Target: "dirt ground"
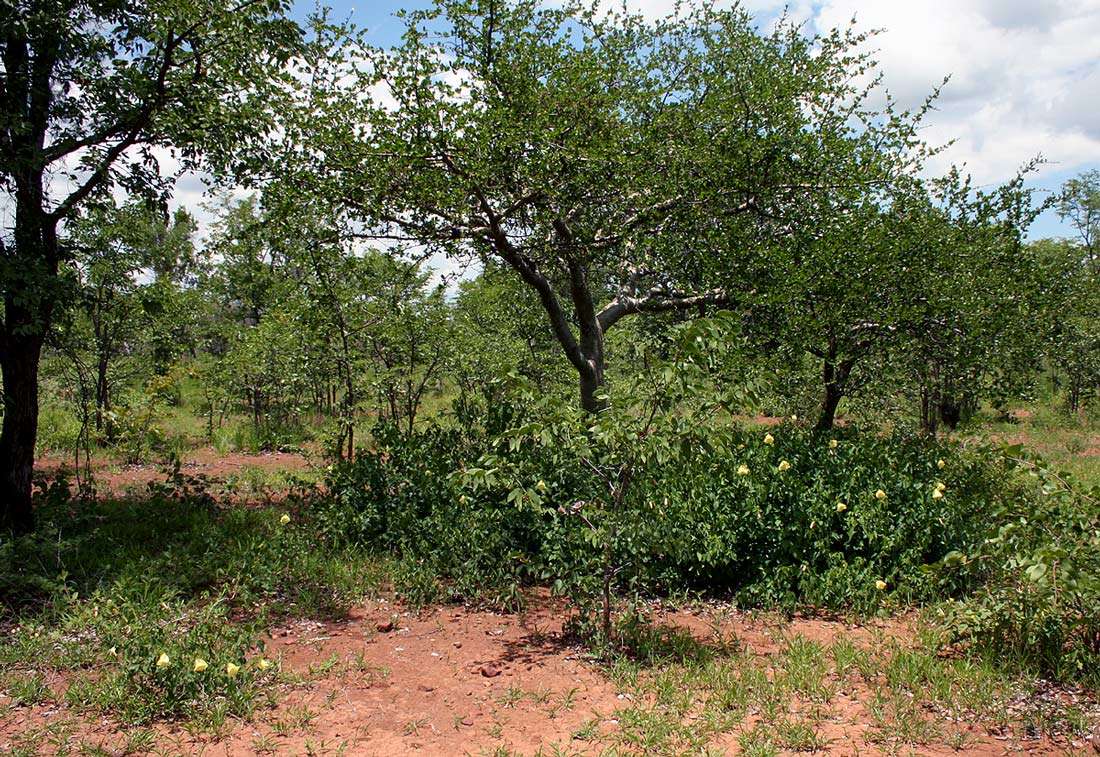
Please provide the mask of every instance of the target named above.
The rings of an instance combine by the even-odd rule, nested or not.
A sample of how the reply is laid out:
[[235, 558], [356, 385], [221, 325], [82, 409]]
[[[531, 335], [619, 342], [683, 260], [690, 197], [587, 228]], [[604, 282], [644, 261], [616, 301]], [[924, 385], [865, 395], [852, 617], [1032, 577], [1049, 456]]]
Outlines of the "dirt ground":
[[[180, 472], [185, 476], [205, 478], [215, 488], [232, 482], [234, 478], [271, 474], [300, 474], [310, 471], [314, 465], [305, 454], [285, 452], [247, 453], [235, 452], [221, 453], [212, 447], [202, 447], [190, 451], [181, 458]], [[144, 492], [150, 483], [165, 481], [169, 471], [163, 463], [125, 464], [109, 457], [92, 457], [91, 467], [97, 489], [102, 494], [121, 495]], [[73, 459], [50, 455], [35, 461], [35, 474], [50, 479], [63, 469], [72, 471]]]
[[[62, 703], [67, 681], [55, 673], [46, 681], [58, 700], [33, 706], [10, 707], [0, 693], [0, 755], [26, 744], [26, 733], [64, 732], [68, 744], [83, 744], [86, 754], [189, 754], [222, 755], [291, 754], [397, 755], [560, 754], [646, 753], [645, 748], [623, 742], [623, 719], [637, 703], [629, 687], [621, 687], [580, 647], [571, 644], [561, 635], [566, 606], [539, 593], [524, 614], [506, 615], [456, 606], [441, 606], [416, 615], [386, 599], [359, 607], [337, 622], [300, 621], [272, 630], [264, 655], [279, 660], [283, 675], [272, 706], [259, 709], [249, 721], [232, 721], [216, 735], [172, 725], [156, 725], [154, 745], [134, 750], [125, 746], [132, 733], [108, 719], [79, 714]], [[1073, 741], [976, 723], [953, 723], [965, 736], [959, 751], [941, 742], [884, 746], [871, 738], [870, 688], [849, 679], [842, 682], [817, 725], [826, 753], [840, 755], [895, 753], [925, 755], [1100, 754], [1100, 736]], [[827, 645], [843, 637], [867, 649], [892, 639], [904, 645], [912, 642], [914, 617], [903, 617], [854, 625], [841, 620], [799, 617], [784, 623], [773, 617], [702, 607], [691, 610], [665, 610], [654, 619], [708, 642], [720, 636], [769, 666], [786, 638], [799, 636]], [[188, 476], [203, 476], [214, 485], [241, 488], [239, 480], [253, 480], [250, 491], [263, 490], [263, 475], [311, 471], [313, 464], [303, 454], [221, 454], [207, 447], [188, 454], [180, 470]], [[124, 495], [166, 478], [166, 470], [156, 465], [125, 466], [109, 460], [94, 460], [98, 491]], [[737, 754], [740, 736], [764, 720], [763, 713], [751, 708], [742, 723], [711, 744], [709, 754]], [[38, 463], [38, 471], [56, 472], [66, 461], [48, 458]], [[42, 740], [38, 754], [61, 753], [57, 743]]]
[[[629, 691], [619, 690], [582, 649], [566, 644], [560, 633], [565, 607], [542, 595], [524, 615], [503, 615], [445, 605], [415, 616], [384, 600], [361, 607], [339, 622], [296, 622], [273, 631], [264, 653], [280, 661], [286, 678], [274, 707], [258, 711], [250, 722], [233, 722], [221, 737], [195, 736], [177, 727], [158, 727], [156, 753], [221, 755], [286, 754], [406, 755], [515, 754], [599, 754], [616, 744], [620, 713], [633, 704]], [[882, 638], [911, 639], [911, 619], [903, 617], [854, 627], [841, 621], [797, 618], [784, 625], [766, 616], [681, 610], [666, 612], [659, 620], [689, 630], [704, 641], [718, 633], [763, 659], [778, 652], [784, 633], [827, 643], [843, 635], [863, 646], [882, 642]], [[1094, 754], [1093, 744], [991, 732], [981, 725], [962, 723], [967, 738], [962, 752], [944, 746], [905, 746], [899, 753], [924, 755]], [[829, 704], [829, 714], [819, 726], [829, 754], [844, 755], [891, 753], [867, 739], [866, 689], [848, 684]], [[62, 704], [15, 708], [0, 720], [0, 749], [9, 748], [15, 735], [71, 715]], [[124, 754], [125, 735], [108, 721], [78, 720], [75, 729], [85, 744], [100, 744], [104, 754]], [[738, 753], [738, 735], [760, 721], [761, 713], [751, 711], [741, 727], [712, 745], [712, 753]], [[620, 745], [623, 753], [646, 753]], [[587, 736], [577, 737], [588, 724]]]

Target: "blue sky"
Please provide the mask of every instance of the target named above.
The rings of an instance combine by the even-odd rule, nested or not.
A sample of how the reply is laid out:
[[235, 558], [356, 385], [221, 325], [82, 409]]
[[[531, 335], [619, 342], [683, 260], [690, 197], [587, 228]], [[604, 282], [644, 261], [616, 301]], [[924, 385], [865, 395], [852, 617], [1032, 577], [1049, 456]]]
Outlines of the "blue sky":
[[[942, 167], [950, 163], [964, 164], [980, 185], [994, 185], [1011, 177], [1016, 167], [1039, 153], [1049, 161], [1031, 184], [1048, 192], [1082, 171], [1100, 167], [1100, 33], [1100, 0], [832, 0], [743, 0], [765, 28], [783, 8], [813, 31], [825, 31], [855, 18], [863, 28], [883, 29], [875, 44], [886, 84], [902, 103], [918, 103], [946, 74], [952, 77], [929, 121], [926, 137], [930, 143], [956, 142], [945, 154]], [[424, 0], [332, 0], [334, 14], [368, 30], [374, 43], [386, 46], [398, 40], [403, 24], [392, 15], [399, 9], [429, 6]], [[1033, 238], [1071, 234], [1052, 211], [1047, 213], [1030, 230]], [[654, 15], [667, 14], [675, 0], [626, 0], [630, 8]], [[296, 11], [302, 18], [315, 7], [313, 2], [297, 2]]]

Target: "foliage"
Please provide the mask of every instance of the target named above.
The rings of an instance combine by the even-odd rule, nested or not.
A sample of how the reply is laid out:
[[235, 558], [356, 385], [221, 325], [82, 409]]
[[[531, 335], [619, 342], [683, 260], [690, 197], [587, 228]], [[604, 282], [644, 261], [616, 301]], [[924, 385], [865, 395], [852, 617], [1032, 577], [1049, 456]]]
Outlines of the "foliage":
[[[374, 449], [362, 453], [353, 461], [335, 465], [324, 487], [333, 494], [332, 506], [319, 515], [324, 535], [391, 551], [402, 560], [403, 570], [396, 577], [398, 590], [416, 605], [443, 598], [490, 602], [497, 606], [516, 607], [521, 601], [519, 586], [533, 578], [531, 562], [539, 553], [545, 525], [536, 514], [516, 513], [510, 503], [486, 497], [474, 498], [463, 492], [454, 474], [473, 463], [483, 451], [487, 440], [483, 432], [442, 428], [435, 424], [406, 434], [392, 424], [374, 428]], [[443, 578], [448, 583], [440, 585], [436, 578]]]
[[[750, 291], [761, 283], [745, 276], [776, 245], [818, 226], [818, 211], [829, 206], [875, 205], [877, 197], [863, 188], [891, 184], [916, 169], [923, 150], [915, 130], [920, 116], [874, 105], [874, 62], [860, 49], [868, 37], [848, 27], [812, 37], [787, 17], [763, 34], [743, 9], [717, 10], [697, 2], [678, 3], [675, 15], [652, 23], [624, 11], [605, 13], [578, 1], [551, 8], [532, 0], [491, 4], [441, 0], [428, 9], [408, 13], [402, 43], [390, 50], [371, 47], [359, 36], [326, 27], [332, 49], [310, 62], [311, 88], [287, 126], [290, 182], [330, 205], [327, 214], [350, 218], [363, 235], [421, 245], [459, 261], [498, 265], [537, 298], [551, 333], [581, 382], [581, 403], [591, 412], [605, 375], [604, 336], [628, 314], [674, 311], [691, 312], [731, 302], [734, 290]], [[333, 128], [316, 128], [320, 109]]]
[[714, 322], [700, 321], [686, 331], [692, 350], [682, 353], [678, 369], [654, 361], [648, 390], [640, 383], [594, 417], [562, 404], [521, 397], [490, 423], [463, 423], [461, 431], [434, 427], [409, 435], [378, 431], [379, 450], [335, 469], [325, 486], [338, 500], [329, 533], [346, 533], [432, 567], [452, 581], [453, 595], [468, 597], [471, 587], [532, 580], [547, 581], [588, 609], [611, 592], [694, 591], [736, 595], [746, 606], [807, 605], [872, 611], [889, 596], [905, 602], [931, 599], [962, 587], [942, 584], [921, 568], [974, 541], [999, 494], [998, 479], [982, 455], [921, 437], [844, 432], [829, 437], [790, 424], [768, 430], [739, 427], [728, 413], [742, 399], [739, 390], [715, 391], [704, 368], [707, 340], [715, 338]]
[[[73, 672], [75, 679], [67, 696], [71, 704], [108, 711], [128, 722], [184, 717], [209, 720], [248, 714], [271, 689], [278, 666], [261, 666], [263, 633], [272, 622], [287, 615], [323, 617], [337, 615], [378, 588], [384, 574], [384, 563], [319, 538], [315, 527], [296, 512], [285, 525], [280, 519], [287, 511], [272, 508], [217, 510], [208, 496], [179, 476], [152, 487], [148, 495], [126, 500], [73, 502], [64, 478], [41, 490], [36, 498], [42, 525], [35, 535], [0, 541], [0, 615], [6, 627], [5, 643], [0, 651], [0, 670], [33, 663]], [[194, 670], [195, 657], [208, 663], [207, 670]], [[237, 674], [226, 673], [230, 663], [241, 667]], [[157, 666], [161, 654], [167, 655], [168, 664]]]
[[975, 540], [970, 550], [952, 552], [942, 561], [946, 570], [969, 575], [977, 587], [972, 595], [947, 607], [947, 624], [956, 637], [973, 645], [976, 649], [1005, 663], [1035, 670], [1060, 680], [1079, 680], [1094, 687], [1100, 685], [1100, 521], [1100, 489], [1085, 490], [1071, 483], [1042, 461], [1019, 457], [1023, 451], [1018, 447], [1008, 449], [1009, 460], [1028, 476], [990, 513], [991, 521], [986, 538]]
[[226, 174], [242, 166], [241, 151], [271, 129], [282, 86], [293, 79], [286, 63], [301, 49], [301, 29], [286, 16], [287, 4], [277, 0], [238, 4], [215, 2], [85, 2], [81, 0], [15, 1], [0, 5], [0, 25], [6, 32], [0, 40], [0, 187], [14, 220], [0, 237], [0, 291], [4, 305], [0, 362], [5, 392], [3, 426], [0, 430], [0, 528], [26, 533], [33, 528], [31, 490], [38, 408], [38, 364], [55, 315], [67, 307], [62, 269], [71, 254], [68, 226], [90, 202], [111, 196], [113, 189], [135, 198], [163, 201], [170, 183], [157, 158], [156, 148], [174, 148], [184, 167], [204, 166]]
[[1061, 195], [1058, 199], [1058, 212], [1062, 219], [1068, 221], [1076, 233], [1081, 246], [1079, 262], [1095, 277], [1100, 271], [1100, 170], [1093, 169], [1069, 180], [1063, 186]]

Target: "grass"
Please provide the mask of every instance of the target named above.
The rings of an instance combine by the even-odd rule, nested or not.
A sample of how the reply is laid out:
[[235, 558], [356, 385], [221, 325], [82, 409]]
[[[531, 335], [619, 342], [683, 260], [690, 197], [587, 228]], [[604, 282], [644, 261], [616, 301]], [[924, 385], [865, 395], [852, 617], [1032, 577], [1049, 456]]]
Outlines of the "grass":
[[[145, 726], [168, 720], [180, 721], [188, 733], [224, 737], [235, 718], [250, 718], [273, 703], [282, 684], [308, 686], [318, 678], [349, 674], [387, 675], [356, 656], [318, 658], [298, 680], [281, 673], [278, 663], [261, 669], [263, 631], [288, 616], [333, 617], [380, 590], [389, 575], [387, 563], [316, 538], [313, 526], [294, 506], [218, 509], [164, 496], [89, 504], [77, 514], [48, 503], [38, 537], [4, 548], [5, 645], [0, 646], [0, 685], [15, 708], [55, 701], [48, 674], [64, 675], [69, 684], [62, 701], [77, 715], [107, 714], [123, 725], [117, 751], [150, 752], [155, 733]], [[633, 654], [611, 658], [603, 669], [622, 696], [618, 711], [584, 719], [572, 732], [572, 744], [549, 746], [543, 753], [575, 753], [577, 747], [614, 753], [705, 754], [725, 743], [753, 756], [828, 750], [832, 723], [863, 723], [866, 747], [901, 752], [937, 743], [965, 749], [969, 735], [958, 723], [979, 723], [996, 730], [1084, 734], [1090, 720], [1072, 708], [1043, 706], [1027, 680], [1014, 679], [985, 663], [941, 657], [938, 637], [928, 633], [906, 644], [885, 637], [812, 639], [791, 631], [795, 626], [775, 615], [756, 614], [752, 622], [778, 641], [767, 655], [747, 647], [725, 630], [731, 615], [714, 614], [707, 643], [680, 630], [656, 627], [635, 616], [623, 624]], [[506, 712], [525, 702], [552, 719], [577, 707], [577, 692], [511, 686], [496, 696], [496, 705]], [[50, 743], [57, 752], [96, 753], [80, 741], [74, 720], [59, 719], [45, 727], [26, 730], [10, 748], [17, 755]], [[257, 754], [278, 749], [277, 738], [312, 734], [319, 710], [295, 704], [267, 720], [272, 732], [251, 745]], [[404, 735], [415, 737], [429, 724], [413, 716], [403, 726]], [[486, 734], [502, 739], [504, 727], [498, 722]], [[193, 670], [197, 655], [209, 663], [206, 671]], [[241, 671], [230, 678], [224, 667], [232, 661]], [[159, 654], [168, 655], [169, 665], [157, 668]]]
[[[859, 643], [841, 635], [828, 643], [786, 634], [775, 653], [761, 656], [745, 650], [731, 652], [728, 647], [716, 653], [650, 665], [620, 660], [608, 670], [629, 703], [614, 714], [621, 727], [608, 738], [610, 746], [652, 754], [700, 753], [715, 743], [735, 742], [744, 754], [771, 755], [784, 751], [811, 752], [829, 749], [829, 723], [869, 724], [864, 740], [869, 747], [901, 752], [928, 744], [965, 744], [968, 736], [959, 723], [976, 723], [1023, 737], [1040, 732], [1078, 737], [1087, 733], [1085, 722], [1072, 708], [1048, 709], [1029, 680], [1013, 678], [989, 666], [964, 659], [943, 658], [932, 634], [905, 646], [895, 640], [880, 639]], [[590, 722], [576, 738], [599, 739], [597, 724]]]
[[219, 509], [200, 499], [175, 498], [167, 491], [150, 497], [73, 504], [61, 495], [43, 497], [40, 528], [33, 537], [0, 544], [0, 592], [5, 643], [0, 646], [0, 681], [17, 704], [32, 704], [51, 697], [42, 675], [45, 670], [63, 675], [68, 682], [64, 703], [79, 712], [107, 713], [131, 726], [180, 718], [203, 732], [218, 733], [230, 718], [245, 717], [268, 703], [277, 687], [278, 666], [266, 663], [261, 640], [272, 623], [284, 617], [340, 617], [349, 607], [378, 592], [388, 575], [386, 563], [361, 551], [326, 542], [301, 520], [290, 501], [281, 507]]
[[[289, 617], [333, 618], [394, 582], [425, 602], [439, 596], [438, 578], [326, 537], [292, 492], [297, 475], [248, 467], [227, 478], [222, 492], [266, 505], [221, 509], [208, 498], [179, 496], [168, 487], [150, 495], [76, 504], [59, 495], [42, 497], [42, 526], [33, 538], [0, 543], [0, 685], [7, 709], [59, 703], [78, 716], [108, 715], [124, 727], [113, 753], [154, 752], [152, 724], [175, 720], [187, 731], [216, 736], [271, 705], [291, 678], [275, 665], [261, 669], [263, 637], [272, 624]], [[905, 645], [880, 638], [869, 644], [843, 636], [825, 642], [790, 633], [785, 618], [761, 615], [780, 644], [770, 655], [757, 655], [721, 632], [727, 617], [714, 615], [710, 643], [702, 644], [686, 633], [628, 618], [622, 632], [630, 654], [613, 657], [604, 670], [624, 697], [617, 712], [585, 719], [572, 731], [572, 745], [547, 747], [542, 753], [574, 753], [574, 748], [654, 754], [707, 753], [717, 741], [752, 756], [829, 749], [831, 725], [849, 718], [867, 726], [863, 737], [869, 749], [904, 752], [935, 743], [966, 750], [971, 736], [959, 724], [974, 723], [1013, 733], [1087, 734], [1091, 716], [1070, 705], [1051, 704], [1035, 681], [1011, 676], [987, 662], [941, 657], [939, 640], [930, 635]], [[1029, 417], [1012, 423], [988, 419], [961, 432], [1002, 441], [1019, 440], [1087, 483], [1100, 484], [1100, 457], [1080, 454], [1100, 435], [1099, 424], [1036, 407]], [[20, 734], [10, 746], [11, 754], [36, 753], [43, 745], [58, 753], [96, 753], [97, 746], [83, 743], [74, 718], [60, 717]], [[552, 719], [577, 708], [577, 690], [556, 693], [512, 687], [499, 695], [497, 705], [507, 711], [529, 702]], [[387, 672], [359, 660], [332, 657], [317, 661], [297, 685], [350, 672], [385, 678]], [[318, 712], [302, 706], [285, 708], [270, 724], [276, 736], [310, 732]], [[277, 748], [273, 736], [258, 737], [253, 750], [264, 754]], [[415, 717], [404, 727], [413, 736], [427, 726]], [[193, 669], [196, 656], [208, 661], [205, 672]], [[49, 684], [58, 676], [67, 684], [55, 692]], [[504, 728], [497, 723], [488, 734], [500, 738]], [[230, 662], [241, 669], [232, 677], [225, 670]]]
[[1021, 443], [1029, 452], [1039, 455], [1087, 487], [1100, 486], [1100, 423], [1100, 419], [1091, 414], [1071, 414], [1048, 403], [1031, 403], [1022, 406], [1020, 416], [1010, 420], [990, 411], [984, 411], [959, 431], [961, 435], [1002, 443]]

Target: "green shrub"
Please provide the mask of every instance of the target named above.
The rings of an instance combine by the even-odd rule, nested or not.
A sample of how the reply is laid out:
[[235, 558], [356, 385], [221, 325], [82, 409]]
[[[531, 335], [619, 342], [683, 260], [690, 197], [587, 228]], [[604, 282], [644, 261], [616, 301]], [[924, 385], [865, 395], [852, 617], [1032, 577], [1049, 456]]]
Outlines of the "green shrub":
[[[632, 517], [616, 549], [622, 552], [617, 584], [621, 590], [671, 592], [692, 590], [737, 597], [747, 605], [875, 609], [884, 597], [876, 582], [886, 582], [888, 593], [904, 601], [924, 601], [959, 587], [923, 569], [952, 550], [973, 542], [992, 509], [998, 482], [980, 453], [914, 436], [820, 435], [792, 426], [757, 431], [729, 425], [699, 432], [697, 444], [668, 465], [655, 462], [637, 473], [629, 495]], [[448, 594], [469, 599], [487, 585], [493, 593], [527, 580], [548, 581], [564, 592], [594, 580], [596, 550], [587, 526], [573, 514], [578, 505], [599, 498], [598, 488], [579, 462], [562, 457], [553, 440], [507, 447], [505, 442], [475, 432], [431, 427], [408, 435], [384, 428], [376, 432], [377, 449], [334, 467], [325, 486], [335, 499], [322, 518], [327, 535], [343, 535], [425, 565], [448, 580]], [[945, 486], [939, 498], [934, 493], [938, 482]]]
[[793, 609], [802, 606], [862, 612], [953, 598], [948, 627], [980, 651], [1005, 656], [1062, 680], [1095, 678], [1100, 667], [1100, 533], [1098, 493], [1073, 492], [1060, 476], [1029, 462], [1032, 484], [1022, 485], [1019, 466], [996, 450], [898, 432], [886, 435], [846, 429], [823, 435], [790, 423], [768, 429], [740, 427], [727, 416], [702, 424], [693, 409], [678, 405], [647, 422], [636, 406], [611, 407], [597, 418], [531, 403], [508, 406], [493, 419], [403, 434], [390, 427], [375, 431], [376, 449], [334, 467], [326, 484], [331, 501], [319, 517], [323, 533], [390, 552], [401, 560], [394, 587], [417, 603], [453, 597], [514, 605], [523, 582], [543, 583], [572, 598], [580, 613], [577, 628], [588, 634], [609, 626], [596, 621], [606, 578], [620, 599], [687, 591], [734, 598], [743, 606]]
[[111, 432], [110, 441], [116, 451], [126, 463], [137, 464], [147, 461], [152, 455], [164, 450], [165, 434], [159, 423], [159, 405], [155, 397], [149, 394], [142, 393], [132, 395], [106, 413], [106, 423]]
[[[530, 575], [530, 558], [541, 551], [540, 538], [546, 527], [535, 517], [517, 512], [509, 503], [491, 498], [473, 498], [465, 494], [453, 473], [477, 460], [487, 442], [484, 436], [434, 426], [409, 434], [405, 434], [387, 424], [374, 430], [375, 449], [361, 452], [354, 462], [334, 465], [325, 487], [332, 495], [331, 504], [318, 513], [322, 531], [328, 537], [385, 549], [407, 563], [394, 580], [408, 586], [407, 598], [423, 602], [446, 596], [453, 599], [486, 599], [496, 605], [515, 606], [519, 601], [518, 585]], [[446, 586], [429, 587], [427, 576], [446, 578]]]
[[[978, 587], [970, 596], [945, 606], [947, 625], [957, 640], [966, 642], [979, 652], [1060, 680], [1078, 680], [1094, 687], [1100, 686], [1100, 489], [1084, 491], [1040, 461], [1022, 459], [1017, 447], [1005, 461], [1004, 477], [1015, 484], [1010, 496], [1001, 498], [989, 521], [988, 531], [967, 550], [950, 553], [942, 563], [948, 573], [963, 574]], [[1011, 469], [1013, 459], [1019, 461], [1016, 471]]]
[[38, 422], [37, 447], [39, 452], [46, 451], [70, 454], [79, 446], [82, 429], [78, 414], [73, 408], [55, 399], [44, 398], [40, 409]]

